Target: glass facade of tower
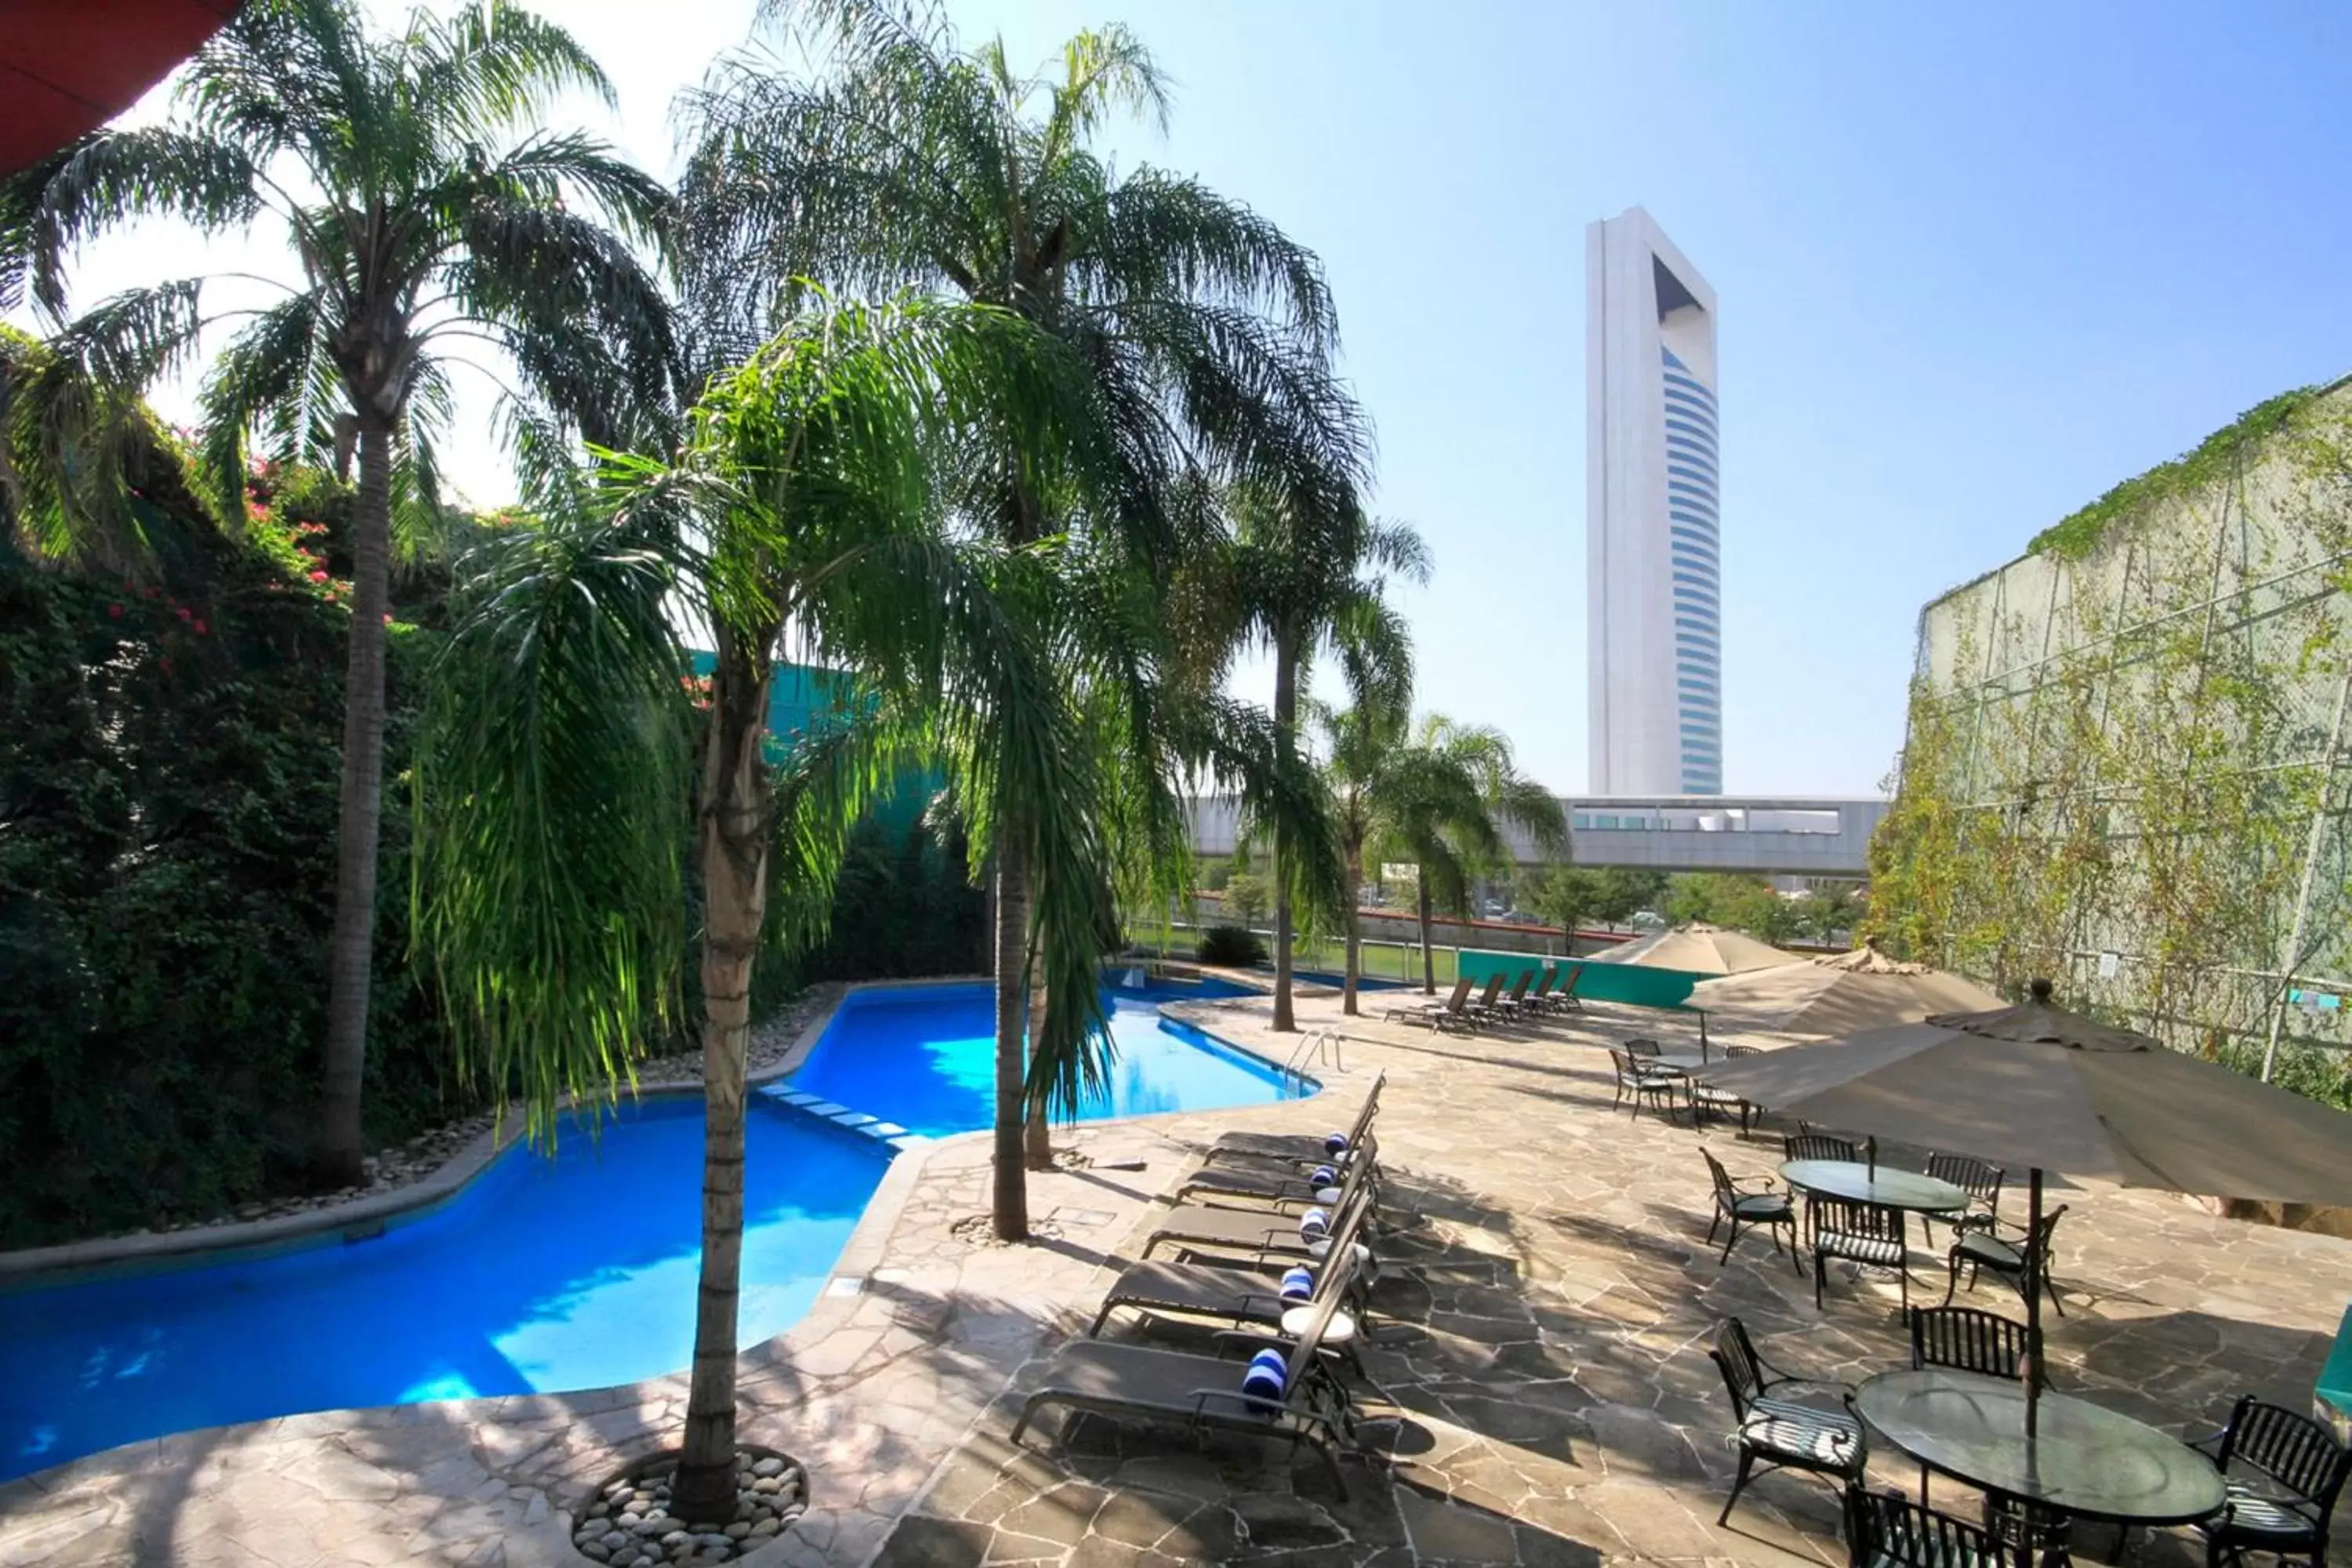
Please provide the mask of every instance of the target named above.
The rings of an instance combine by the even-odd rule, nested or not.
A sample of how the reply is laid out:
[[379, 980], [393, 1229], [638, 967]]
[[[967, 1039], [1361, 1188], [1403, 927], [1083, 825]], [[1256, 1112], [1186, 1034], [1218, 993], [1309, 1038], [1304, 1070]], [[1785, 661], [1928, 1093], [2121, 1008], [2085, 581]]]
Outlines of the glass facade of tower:
[[1662, 350], [1667, 518], [1669, 526], [1680, 786], [1685, 794], [1721, 794], [1722, 787], [1717, 424], [1715, 395], [1672, 350]]

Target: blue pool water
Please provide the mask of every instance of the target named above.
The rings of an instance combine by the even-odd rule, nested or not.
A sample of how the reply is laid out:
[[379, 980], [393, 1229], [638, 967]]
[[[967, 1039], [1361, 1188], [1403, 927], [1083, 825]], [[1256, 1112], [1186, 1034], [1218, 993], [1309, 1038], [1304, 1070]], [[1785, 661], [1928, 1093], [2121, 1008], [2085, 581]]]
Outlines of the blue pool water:
[[[567, 1134], [553, 1160], [518, 1148], [443, 1208], [368, 1241], [315, 1246], [250, 1259], [0, 1295], [0, 1480], [134, 1439], [198, 1427], [313, 1410], [604, 1386], [677, 1372], [690, 1361], [699, 1240], [702, 1105], [695, 1099], [648, 1101], [626, 1110], [596, 1138]], [[789, 1329], [810, 1307], [888, 1164], [888, 1146], [754, 1099], [750, 1114], [740, 1341], [748, 1345]]]
[[[992, 994], [984, 984], [868, 991], [849, 996], [792, 1081], [793, 1087], [930, 1136], [982, 1129], [993, 1121], [994, 1051]], [[1115, 1056], [1106, 1093], [1092, 1097], [1080, 1111], [1087, 1119], [1230, 1108], [1297, 1097], [1300, 1089], [1274, 1067], [1158, 1015], [1163, 1001], [1245, 994], [1239, 987], [1204, 982], [1182, 986], [1107, 987]]]
[[[699, 1245], [701, 1101], [673, 1097], [628, 1107], [596, 1137], [568, 1130], [553, 1159], [516, 1148], [445, 1205], [365, 1240], [311, 1242], [264, 1256], [0, 1293], [0, 1481], [141, 1437], [307, 1411], [605, 1386], [677, 1372], [689, 1363]], [[754, 1094], [750, 1106], [740, 1342], [750, 1345], [790, 1329], [813, 1303], [887, 1167], [889, 1146]], [[943, 985], [855, 994], [843, 1006], [792, 1085], [930, 1136], [976, 1129], [992, 1120], [992, 1003], [986, 985]], [[1243, 994], [1213, 981], [1195, 985], [1108, 990], [1117, 1056], [1108, 1092], [1085, 1108], [1090, 1117], [1223, 1108], [1296, 1097], [1273, 1067], [1158, 1016], [1160, 1001]]]

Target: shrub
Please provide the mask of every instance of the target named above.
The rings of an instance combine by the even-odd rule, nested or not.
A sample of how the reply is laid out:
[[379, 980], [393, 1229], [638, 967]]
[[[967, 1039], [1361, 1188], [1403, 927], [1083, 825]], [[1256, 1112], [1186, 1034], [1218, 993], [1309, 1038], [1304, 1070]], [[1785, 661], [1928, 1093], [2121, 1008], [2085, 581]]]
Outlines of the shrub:
[[1200, 934], [1197, 948], [1197, 959], [1203, 963], [1230, 967], [1245, 967], [1264, 963], [1267, 955], [1264, 942], [1256, 934], [1244, 928], [1231, 925], [1215, 925], [1204, 929]]

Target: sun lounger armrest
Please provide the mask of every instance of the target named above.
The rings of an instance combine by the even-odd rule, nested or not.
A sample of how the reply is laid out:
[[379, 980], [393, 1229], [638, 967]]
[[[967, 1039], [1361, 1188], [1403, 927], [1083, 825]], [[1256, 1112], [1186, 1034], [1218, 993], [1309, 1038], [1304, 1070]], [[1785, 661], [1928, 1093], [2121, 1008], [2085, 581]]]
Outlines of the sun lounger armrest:
[[1220, 1356], [1233, 1356], [1236, 1352], [1250, 1354], [1264, 1349], [1288, 1350], [1289, 1342], [1277, 1332], [1268, 1329], [1234, 1328], [1216, 1331], [1213, 1336]]

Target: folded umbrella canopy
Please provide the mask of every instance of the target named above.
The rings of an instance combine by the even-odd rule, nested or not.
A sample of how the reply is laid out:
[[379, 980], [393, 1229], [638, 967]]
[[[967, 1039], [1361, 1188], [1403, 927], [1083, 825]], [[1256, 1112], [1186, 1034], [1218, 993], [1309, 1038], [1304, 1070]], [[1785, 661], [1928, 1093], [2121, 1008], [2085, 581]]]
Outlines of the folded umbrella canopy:
[[1628, 942], [1595, 957], [1595, 961], [1677, 970], [1692, 973], [1721, 975], [1790, 964], [1800, 961], [1800, 956], [1741, 933], [1699, 921], [1693, 921]]
[[[1840, 1129], [1973, 1155], [2009, 1168], [2030, 1168], [2031, 1217], [2038, 1226], [2044, 1169], [2188, 1194], [2318, 1205], [2352, 1205], [2352, 1115], [2053, 1005], [2048, 981], [2036, 980], [2025, 1005], [1927, 1019], [1707, 1066], [1696, 1076], [1756, 1104]], [[2029, 1247], [2027, 1302], [2029, 1363], [2038, 1389], [2042, 1359], [2039, 1258]]]
[[1851, 952], [1713, 978], [1697, 984], [1685, 1005], [1713, 1014], [1720, 1022], [1796, 1034], [1843, 1035], [1894, 1024], [1920, 1021], [1931, 1016], [1999, 1007], [2000, 998], [1960, 977], [1923, 964], [1898, 961], [1868, 944]]

